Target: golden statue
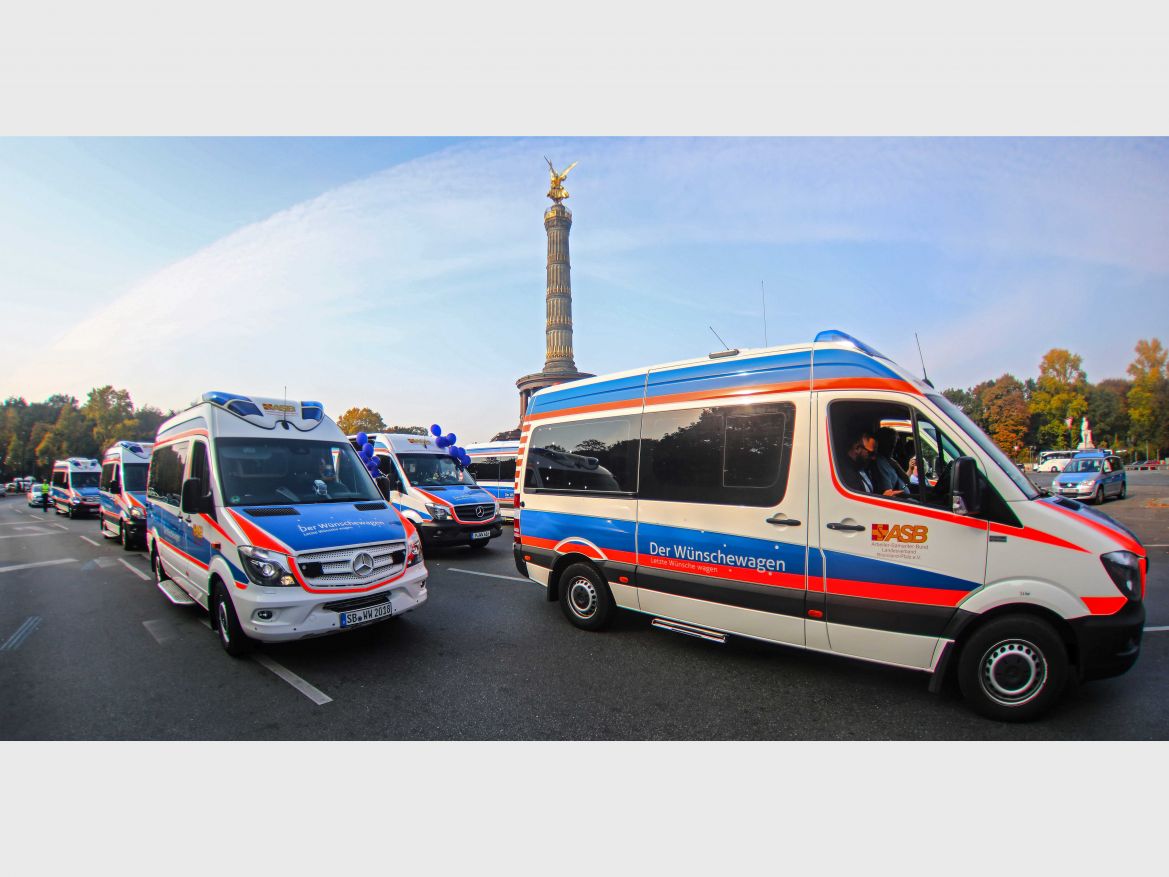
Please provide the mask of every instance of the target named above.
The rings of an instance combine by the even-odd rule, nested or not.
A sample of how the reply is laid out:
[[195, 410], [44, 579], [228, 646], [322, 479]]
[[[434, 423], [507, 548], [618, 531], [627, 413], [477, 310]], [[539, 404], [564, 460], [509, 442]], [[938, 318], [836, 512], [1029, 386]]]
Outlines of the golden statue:
[[550, 170], [551, 186], [547, 196], [558, 204], [569, 197], [569, 194], [562, 184], [568, 174], [579, 162], [574, 162], [563, 171], [558, 173], [545, 155], [545, 159], [548, 164]]

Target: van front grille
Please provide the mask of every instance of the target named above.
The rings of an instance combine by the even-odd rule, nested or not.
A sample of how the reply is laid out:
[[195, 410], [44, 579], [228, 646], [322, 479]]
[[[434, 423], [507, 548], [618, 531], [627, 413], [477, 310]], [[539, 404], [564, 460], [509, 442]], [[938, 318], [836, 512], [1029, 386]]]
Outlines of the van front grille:
[[371, 584], [395, 575], [403, 569], [406, 561], [406, 547], [404, 542], [398, 541], [324, 551], [303, 553], [296, 557], [297, 567], [309, 585], [322, 588], [337, 587], [358, 587]]

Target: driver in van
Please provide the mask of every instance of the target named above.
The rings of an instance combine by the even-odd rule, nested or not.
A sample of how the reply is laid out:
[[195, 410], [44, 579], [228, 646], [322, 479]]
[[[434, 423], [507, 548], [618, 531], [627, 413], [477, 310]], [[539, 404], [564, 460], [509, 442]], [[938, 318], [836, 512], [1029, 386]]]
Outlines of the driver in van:
[[876, 450], [876, 440], [866, 428], [853, 433], [854, 437], [848, 446], [841, 462], [841, 480], [847, 488], [855, 492], [874, 493], [874, 485], [869, 469]]
[[875, 490], [886, 496], [906, 496], [910, 493], [907, 477], [892, 455], [897, 441], [897, 432], [889, 427], [881, 427], [876, 434], [877, 451], [872, 462], [872, 471]]

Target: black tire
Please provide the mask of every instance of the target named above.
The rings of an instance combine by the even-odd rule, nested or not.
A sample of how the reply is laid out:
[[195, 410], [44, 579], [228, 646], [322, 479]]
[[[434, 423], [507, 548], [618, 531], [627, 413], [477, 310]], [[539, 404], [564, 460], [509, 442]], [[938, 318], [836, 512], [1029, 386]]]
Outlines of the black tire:
[[996, 720], [1012, 722], [1033, 720], [1047, 711], [1061, 696], [1068, 681], [1069, 663], [1066, 647], [1053, 627], [1043, 619], [1017, 613], [996, 618], [975, 630], [963, 646], [958, 669], [958, 679], [963, 695], [971, 707], [983, 715]]
[[1122, 484], [1121, 490], [1118, 495], [1118, 499], [1125, 499], [1127, 495], [1127, 479]]
[[252, 643], [243, 630], [230, 597], [222, 585], [218, 585], [215, 589], [212, 602], [213, 622], [220, 644], [230, 656], [239, 657], [250, 651]]
[[592, 565], [585, 563], [575, 563], [564, 569], [559, 580], [559, 601], [566, 618], [575, 626], [583, 630], [594, 631], [602, 630], [610, 624], [616, 612], [616, 606], [608, 585]]
[[128, 533], [124, 524], [120, 522], [118, 530], [118, 539], [124, 551], [128, 552], [135, 549], [135, 540]]
[[1104, 501], [1104, 492], [1102, 484], [1097, 484], [1093, 494], [1089, 500], [1089, 503], [1093, 505], [1102, 505]]
[[155, 576], [156, 583], [160, 583], [171, 578], [166, 572], [157, 549], [151, 553], [151, 568]]

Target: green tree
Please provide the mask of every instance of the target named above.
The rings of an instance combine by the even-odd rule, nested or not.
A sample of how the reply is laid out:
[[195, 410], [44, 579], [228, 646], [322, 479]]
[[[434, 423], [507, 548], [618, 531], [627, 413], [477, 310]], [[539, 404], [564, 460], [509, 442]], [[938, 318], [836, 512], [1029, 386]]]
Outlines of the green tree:
[[351, 435], [361, 432], [383, 432], [387, 431], [385, 423], [380, 414], [367, 407], [352, 407], [344, 412], [337, 420], [338, 427], [347, 435]]
[[36, 447], [36, 461], [40, 467], [51, 467], [55, 460], [72, 456], [85, 457], [95, 457], [98, 452], [98, 444], [93, 433], [93, 422], [82, 413], [75, 404], [62, 408], [56, 421]]
[[1030, 410], [1039, 415], [1038, 442], [1045, 447], [1066, 448], [1071, 446], [1071, 432], [1065, 422], [1065, 418], [1072, 418], [1073, 428], [1088, 409], [1086, 375], [1082, 368], [1082, 358], [1064, 349], [1055, 348], [1047, 352], [1040, 362], [1039, 375], [1030, 399]]
[[1089, 421], [1096, 445], [1115, 449], [1122, 446], [1129, 433], [1129, 422], [1127, 396], [1131, 388], [1131, 382], [1121, 378], [1110, 378], [1089, 386], [1087, 396], [1088, 406], [1086, 415]]
[[82, 413], [91, 421], [94, 440], [99, 448], [103, 449], [113, 442], [125, 438], [137, 430], [137, 424], [134, 420], [134, 407], [128, 391], [115, 389], [110, 384], [90, 390], [86, 403], [81, 408]]
[[1169, 355], [1157, 337], [1148, 341], [1139, 339], [1135, 347], [1136, 358], [1126, 369], [1133, 379], [1127, 399], [1133, 437], [1138, 444], [1146, 442], [1156, 446], [1158, 458], [1169, 443], [1169, 370], [1167, 366]]

